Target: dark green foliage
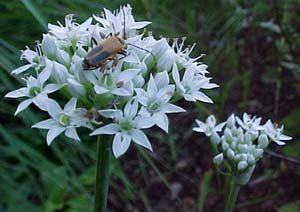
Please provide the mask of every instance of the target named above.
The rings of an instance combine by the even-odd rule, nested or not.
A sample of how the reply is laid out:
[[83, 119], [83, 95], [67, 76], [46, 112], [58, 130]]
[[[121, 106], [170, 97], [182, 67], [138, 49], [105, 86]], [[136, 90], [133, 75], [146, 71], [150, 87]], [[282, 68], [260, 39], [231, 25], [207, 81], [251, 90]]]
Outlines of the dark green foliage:
[[[205, 53], [204, 62], [209, 65], [210, 74], [221, 87], [208, 94], [214, 99], [215, 105], [196, 104], [196, 110], [191, 109], [188, 114], [173, 116], [171, 133], [167, 135], [154, 130], [149, 133], [155, 151], [152, 155], [140, 149], [131, 150], [119, 160], [113, 160], [109, 203], [110, 211], [131, 211], [138, 209], [145, 211], [185, 211], [196, 208], [198, 196], [200, 208], [204, 208], [203, 201], [209, 202], [203, 211], [215, 211], [223, 207], [220, 188], [212, 178], [212, 189], [203, 183], [211, 180], [201, 178], [204, 173], [212, 168], [209, 147], [206, 140], [192, 133], [191, 129], [194, 118], [204, 119], [209, 113], [215, 113], [222, 119], [232, 113], [249, 112], [284, 123], [287, 129], [286, 133], [296, 139], [285, 147], [282, 153], [278, 150], [282, 160], [266, 157], [266, 162], [258, 168], [254, 179], [266, 182], [267, 188], [254, 183], [245, 192], [241, 191], [241, 200], [249, 211], [255, 211], [271, 209], [299, 199], [300, 185], [294, 185], [293, 179], [298, 180], [300, 173], [295, 171], [293, 162], [286, 162], [285, 155], [299, 161], [299, 143], [300, 70], [300, 4], [299, 0], [241, 1], [224, 0], [202, 1], [175, 1], [157, 1], [135, 0], [130, 2], [137, 20], [151, 20], [153, 23], [150, 28], [156, 36], [162, 35], [172, 38], [186, 36], [188, 44], [197, 43], [194, 55]], [[75, 144], [71, 141], [60, 136], [49, 148], [46, 144], [44, 133], [35, 129], [31, 129], [31, 125], [43, 119], [46, 114], [38, 113], [33, 106], [16, 117], [13, 115], [18, 101], [2, 98], [6, 93], [20, 86], [21, 80], [10, 75], [11, 70], [23, 64], [19, 59], [20, 53], [19, 49], [24, 49], [26, 45], [33, 47], [36, 40], [40, 40], [47, 23], [64, 22], [64, 16], [73, 12], [78, 21], [83, 21], [92, 14], [99, 14], [102, 8], [117, 9], [120, 4], [125, 4], [129, 1], [93, 1], [77, 0], [73, 1], [61, 0], [52, 1], [38, 0], [23, 0], [19, 1], [1, 1], [0, 6], [0, 139], [0, 211], [61, 211], [72, 212], [92, 210], [95, 178], [96, 139], [85, 137], [81, 144]], [[174, 185], [179, 182], [183, 187], [180, 194], [171, 198]], [[300, 207], [298, 202], [281, 207], [280, 211], [298, 211], [290, 208]], [[199, 196], [199, 185], [202, 179], [203, 196]], [[276, 174], [265, 177], [263, 169]], [[256, 197], [265, 201], [255, 201]], [[254, 199], [250, 204], [246, 199]]]

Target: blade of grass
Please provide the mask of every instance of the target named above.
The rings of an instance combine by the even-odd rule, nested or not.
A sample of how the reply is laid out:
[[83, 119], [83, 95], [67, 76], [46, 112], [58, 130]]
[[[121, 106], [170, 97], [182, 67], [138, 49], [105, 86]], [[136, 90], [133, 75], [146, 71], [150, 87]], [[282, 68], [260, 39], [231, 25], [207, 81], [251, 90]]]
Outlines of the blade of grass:
[[43, 28], [43, 29], [47, 30], [47, 22], [45, 18], [42, 14], [37, 8], [37, 7], [32, 1], [28, 0], [20, 0], [28, 11], [29, 11], [32, 15], [38, 22]]
[[198, 195], [197, 206], [198, 212], [202, 212], [204, 211], [205, 201], [210, 189], [210, 185], [212, 177], [213, 172], [211, 171], [213, 170], [209, 170], [205, 172], [200, 186], [199, 197]]

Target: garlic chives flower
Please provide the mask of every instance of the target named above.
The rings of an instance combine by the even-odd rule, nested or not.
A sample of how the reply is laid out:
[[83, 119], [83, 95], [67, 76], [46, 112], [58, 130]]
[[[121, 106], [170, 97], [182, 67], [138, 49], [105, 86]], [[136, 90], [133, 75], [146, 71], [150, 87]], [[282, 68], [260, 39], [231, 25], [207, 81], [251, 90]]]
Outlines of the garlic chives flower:
[[[133, 18], [131, 5], [127, 5], [114, 12], [104, 9], [103, 16], [94, 15], [82, 23], [78, 23], [73, 14], [67, 15], [63, 23], [48, 24], [48, 31], [43, 34], [41, 42], [38, 42], [34, 50], [27, 48], [21, 53], [21, 59], [28, 63], [10, 72], [16, 75], [27, 76], [25, 79], [27, 86], [8, 93], [6, 97], [14, 98], [27, 97], [17, 108], [16, 114], [24, 110], [32, 103], [50, 115], [49, 119], [33, 125], [34, 128], [48, 129], [46, 141], [50, 145], [58, 135], [62, 134], [74, 140], [80, 141], [76, 128], [85, 127], [94, 130], [90, 135], [110, 134], [114, 136], [113, 145], [113, 152], [116, 158], [126, 152], [132, 141], [152, 151], [151, 144], [143, 130], [156, 125], [167, 133], [169, 122], [167, 114], [172, 113], [186, 112], [183, 108], [176, 105], [176, 101], [183, 99], [187, 101], [197, 101], [212, 103], [211, 99], [205, 94], [203, 90], [215, 88], [216, 84], [210, 82], [211, 78], [206, 76], [209, 72], [206, 65], [199, 61], [202, 55], [194, 58], [190, 56], [195, 45], [191, 48], [186, 48], [184, 42], [186, 38], [176, 39], [170, 44], [166, 38], [156, 39], [152, 34], [140, 33], [152, 22], [146, 21], [137, 21]], [[127, 45], [125, 56], [112, 52], [108, 49], [99, 50], [113, 55], [109, 60], [99, 61], [103, 66], [94, 70], [83, 70], [83, 63], [85, 56], [95, 47], [94, 40], [100, 45], [102, 41], [110, 38], [110, 33], [124, 40]], [[65, 103], [64, 110], [52, 96], [60, 96], [60, 102]]]
[[280, 145], [286, 144], [280, 140], [286, 141], [293, 138], [282, 134], [283, 126], [277, 129], [274, 124], [269, 120], [263, 126], [261, 123], [261, 119], [254, 116], [252, 117], [246, 113], [243, 114], [243, 120], [233, 114], [228, 118], [226, 122], [217, 125], [214, 115], [210, 115], [206, 120], [206, 122], [195, 120], [198, 126], [193, 129], [194, 131], [203, 133], [211, 138], [212, 143], [217, 146], [218, 154], [213, 158], [213, 162], [219, 167], [223, 164], [226, 164], [225, 168], [230, 171], [232, 175], [237, 176], [240, 184], [246, 184], [250, 179], [256, 163], [263, 155], [264, 150], [267, 148], [271, 140]]

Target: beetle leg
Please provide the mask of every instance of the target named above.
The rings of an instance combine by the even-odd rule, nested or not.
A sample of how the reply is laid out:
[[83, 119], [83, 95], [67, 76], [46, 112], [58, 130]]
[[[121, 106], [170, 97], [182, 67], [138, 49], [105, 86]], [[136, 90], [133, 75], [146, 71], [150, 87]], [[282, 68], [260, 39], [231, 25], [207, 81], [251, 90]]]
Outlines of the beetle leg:
[[124, 56], [127, 56], [128, 55], [127, 51], [126, 51], [122, 49], [120, 52], [117, 53], [120, 54]]
[[95, 38], [93, 36], [91, 39], [91, 45], [93, 48], [93, 44], [98, 45], [98, 44]]
[[101, 38], [102, 39], [107, 38], [105, 34], [103, 32], [99, 32], [99, 34]]

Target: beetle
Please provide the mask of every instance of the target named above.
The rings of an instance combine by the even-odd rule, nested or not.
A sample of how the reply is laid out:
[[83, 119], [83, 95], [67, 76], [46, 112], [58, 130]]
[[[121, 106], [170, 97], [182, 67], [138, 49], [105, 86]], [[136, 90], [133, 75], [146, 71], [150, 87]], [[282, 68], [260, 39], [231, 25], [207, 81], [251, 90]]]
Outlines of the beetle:
[[84, 70], [93, 70], [97, 68], [99, 68], [103, 69], [105, 66], [107, 61], [109, 61], [114, 60], [113, 65], [116, 65], [118, 59], [115, 55], [120, 54], [124, 56], [124, 57], [127, 56], [127, 52], [123, 49], [127, 49], [127, 45], [124, 39], [120, 37], [119, 37], [117, 33], [116, 35], [111, 35], [95, 47], [89, 52], [88, 52], [83, 61], [82, 66]]
[[[125, 49], [126, 49], [128, 45], [130, 45], [142, 50], [146, 51], [151, 54], [155, 61], [155, 58], [153, 54], [148, 50], [129, 43], [126, 43], [125, 38], [126, 40], [125, 27], [125, 14], [123, 10], [122, 9], [123, 13], [124, 21], [124, 25], [123, 34], [124, 38], [119, 37], [119, 33], [115, 33], [113, 36], [111, 32], [100, 44], [97, 44], [97, 43], [93, 37], [92, 41], [98, 45], [96, 46], [89, 51], [85, 57], [82, 64], [83, 70], [93, 70], [97, 68], [100, 68], [100, 70], [103, 70], [108, 62], [113, 60], [112, 66], [114, 67], [116, 66], [118, 61], [128, 55]], [[100, 38], [105, 38], [104, 34], [100, 33]], [[122, 58], [118, 58], [117, 55], [119, 54], [124, 56]]]

